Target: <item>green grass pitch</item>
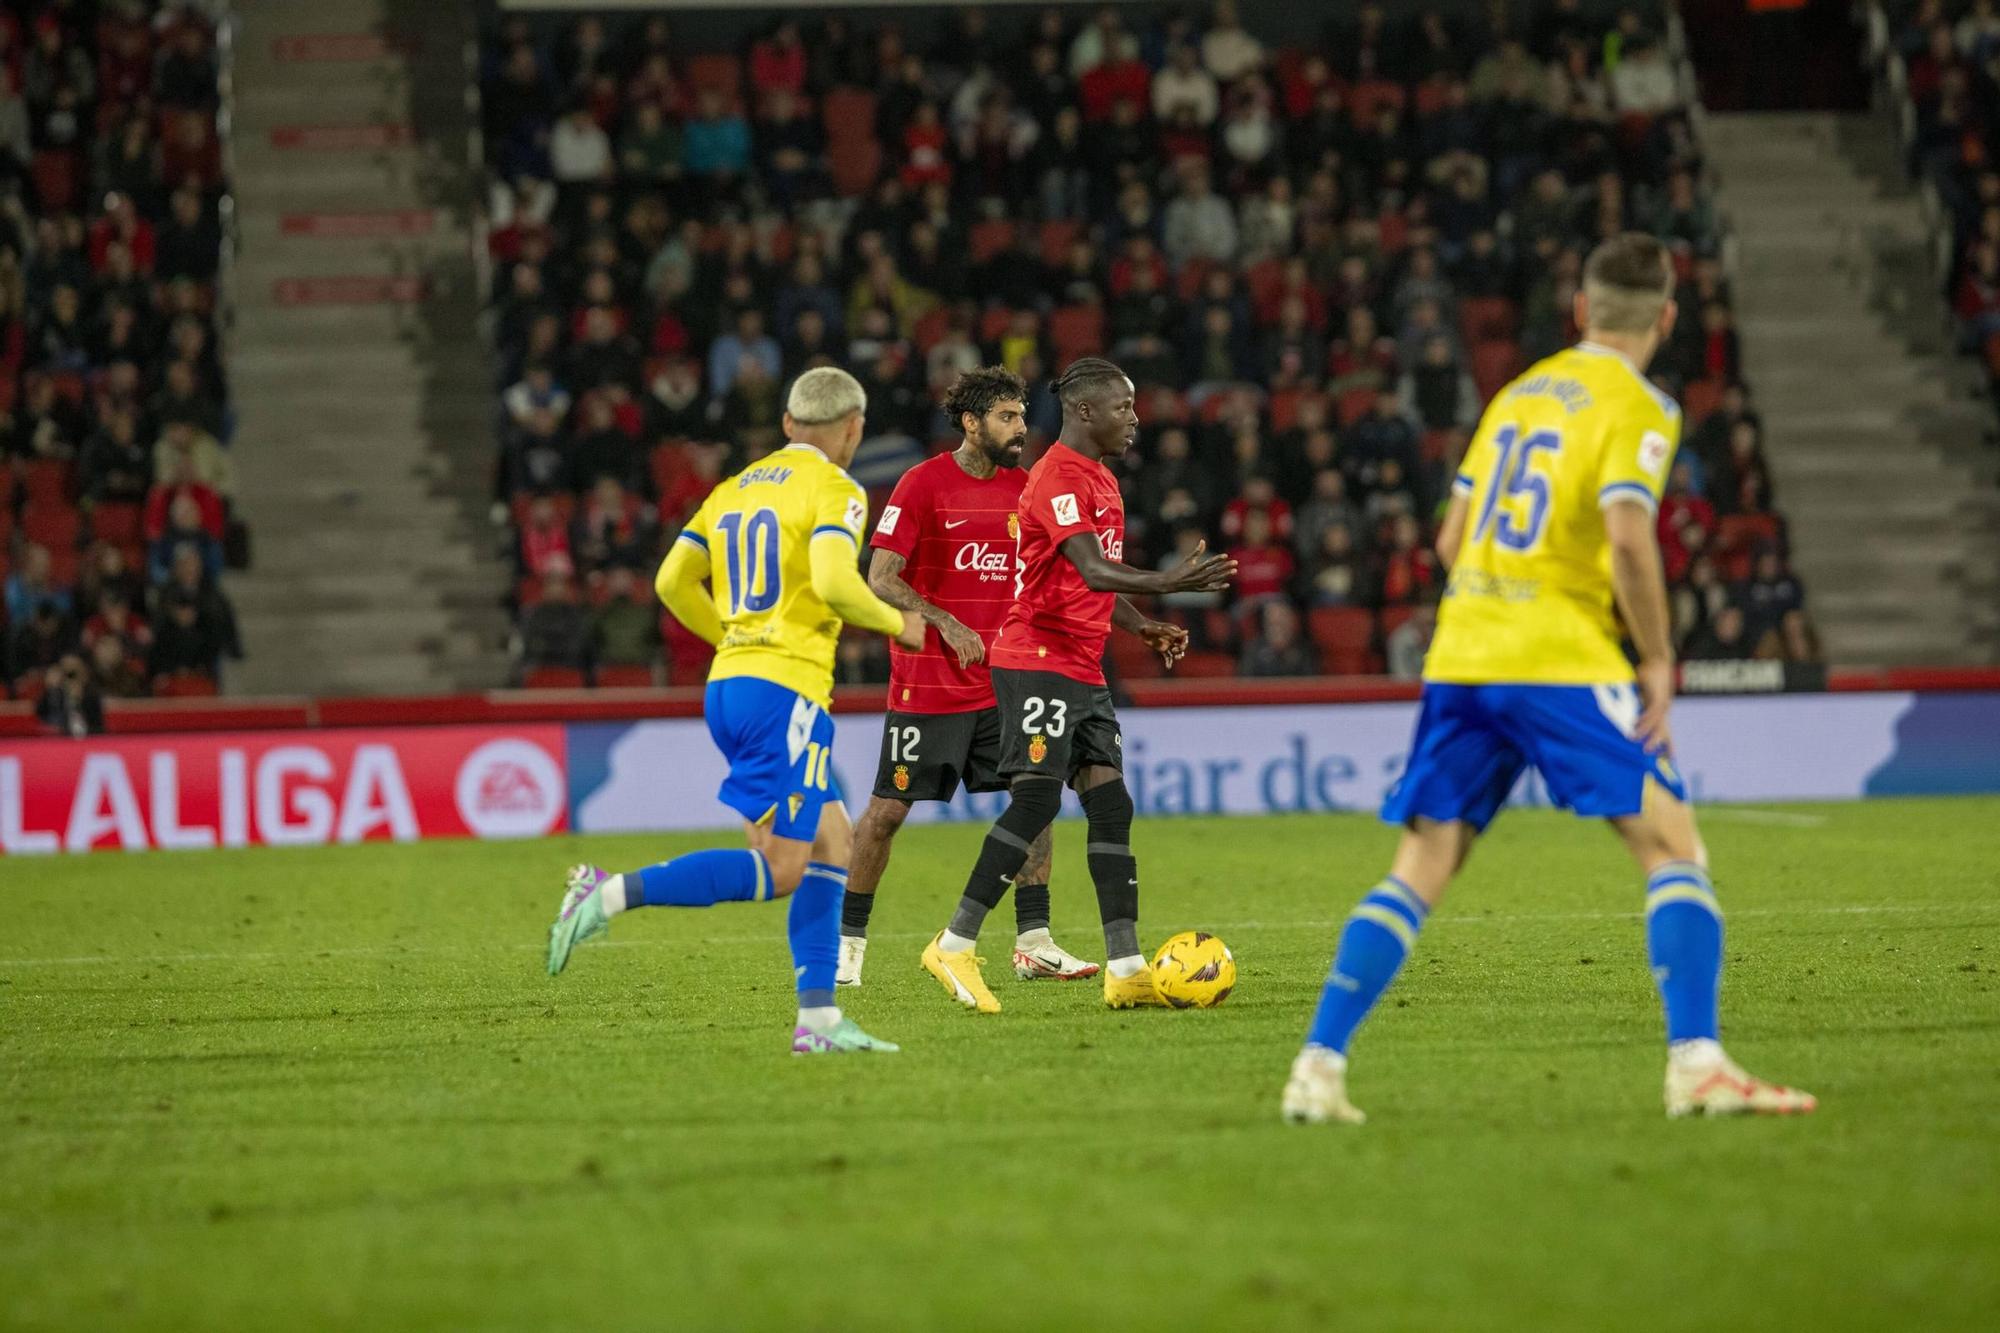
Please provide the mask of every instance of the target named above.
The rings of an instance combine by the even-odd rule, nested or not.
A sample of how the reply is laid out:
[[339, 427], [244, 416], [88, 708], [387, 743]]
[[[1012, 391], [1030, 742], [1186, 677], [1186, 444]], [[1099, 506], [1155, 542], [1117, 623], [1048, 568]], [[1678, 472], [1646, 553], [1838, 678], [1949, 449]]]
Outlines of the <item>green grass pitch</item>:
[[[911, 828], [892, 863], [856, 1017], [907, 1048], [895, 1058], [793, 1060], [782, 906], [635, 914], [552, 981], [542, 974], [542, 937], [569, 861], [628, 866], [712, 840], [616, 838], [0, 862], [0, 1327], [11, 1329], [990, 1329], [1146, 1326], [1270, 1329], [1988, 1328], [2000, 1307], [2000, 902], [1992, 836], [2000, 800], [1711, 810], [1705, 828], [1729, 920], [1724, 1022], [1732, 1051], [1755, 1071], [1817, 1091], [1822, 1110], [1803, 1120], [1669, 1123], [1660, 1113], [1660, 1024], [1636, 913], [1642, 886], [1607, 831], [1547, 813], [1512, 813], [1496, 827], [1357, 1046], [1352, 1092], [1372, 1120], [1360, 1130], [1282, 1126], [1275, 1105], [1347, 908], [1384, 868], [1394, 834], [1365, 817], [1143, 821], [1136, 831], [1148, 942], [1191, 926], [1219, 931], [1240, 959], [1239, 990], [1215, 1012], [1109, 1014], [1092, 984], [1017, 983], [1004, 971], [1011, 907], [988, 930], [989, 972], [1007, 1012], [985, 1019], [950, 1006], [915, 957], [956, 896], [979, 830]], [[1058, 829], [1056, 929], [1080, 953], [1102, 952], [1076, 824]]]

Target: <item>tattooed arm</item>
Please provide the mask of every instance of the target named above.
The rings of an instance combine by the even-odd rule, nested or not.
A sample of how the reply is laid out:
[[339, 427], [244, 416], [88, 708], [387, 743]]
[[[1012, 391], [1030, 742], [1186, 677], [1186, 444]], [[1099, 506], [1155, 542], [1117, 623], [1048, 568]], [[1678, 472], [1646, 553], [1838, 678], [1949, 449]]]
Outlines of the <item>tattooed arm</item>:
[[936, 627], [944, 643], [956, 656], [962, 668], [983, 659], [986, 647], [980, 637], [951, 614], [920, 596], [902, 577], [907, 557], [893, 551], [877, 548], [872, 551], [868, 577], [869, 585], [882, 600], [897, 608], [916, 613], [927, 623]]

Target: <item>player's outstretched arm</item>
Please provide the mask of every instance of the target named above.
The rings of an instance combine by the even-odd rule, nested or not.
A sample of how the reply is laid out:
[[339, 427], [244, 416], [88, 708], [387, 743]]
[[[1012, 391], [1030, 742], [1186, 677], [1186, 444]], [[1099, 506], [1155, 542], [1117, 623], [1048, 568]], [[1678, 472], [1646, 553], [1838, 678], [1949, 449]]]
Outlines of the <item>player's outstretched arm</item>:
[[822, 532], [814, 537], [809, 551], [812, 589], [841, 620], [856, 627], [886, 633], [908, 648], [919, 649], [923, 643], [925, 627], [922, 617], [890, 605], [871, 591], [855, 564], [855, 539], [848, 532]]
[[920, 616], [924, 622], [937, 628], [945, 644], [956, 656], [962, 668], [984, 659], [985, 646], [979, 635], [948, 612], [923, 598], [901, 576], [908, 560], [903, 554], [877, 547], [872, 551], [867, 583], [874, 593], [891, 606]]
[[663, 604], [687, 629], [711, 645], [719, 645], [723, 635], [723, 626], [711, 596], [703, 586], [711, 571], [708, 552], [699, 535], [685, 532], [674, 543], [656, 575], [655, 589]]
[[1107, 558], [1095, 533], [1076, 533], [1061, 542], [1060, 549], [1092, 591], [1125, 594], [1157, 594], [1177, 592], [1223, 590], [1238, 570], [1235, 561], [1226, 556], [1205, 554], [1205, 543], [1199, 544], [1183, 561], [1166, 571], [1142, 571]]
[[1160, 656], [1165, 666], [1171, 669], [1186, 652], [1189, 644], [1189, 631], [1179, 626], [1151, 619], [1121, 595], [1114, 604], [1113, 626], [1135, 634], [1147, 642]]
[[1670, 614], [1653, 512], [1649, 506], [1630, 500], [1617, 500], [1604, 506], [1603, 515], [1611, 557], [1614, 595], [1640, 660], [1636, 669], [1643, 710], [1637, 724], [1637, 734], [1657, 751], [1671, 744], [1667, 720], [1675, 683]]

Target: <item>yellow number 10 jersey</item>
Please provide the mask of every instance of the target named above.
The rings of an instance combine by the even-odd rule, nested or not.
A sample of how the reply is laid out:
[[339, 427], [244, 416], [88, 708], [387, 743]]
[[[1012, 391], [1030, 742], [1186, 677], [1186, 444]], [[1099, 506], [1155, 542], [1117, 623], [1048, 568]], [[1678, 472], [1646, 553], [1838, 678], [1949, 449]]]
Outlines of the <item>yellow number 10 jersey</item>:
[[1633, 672], [1620, 648], [1602, 507], [1627, 499], [1655, 510], [1680, 436], [1680, 408], [1619, 353], [1587, 342], [1539, 362], [1501, 391], [1487, 408], [1452, 486], [1468, 503], [1465, 527], [1425, 666], [1424, 679], [1449, 683], [1600, 684], [1632, 680]]
[[858, 484], [816, 448], [795, 444], [772, 453], [717, 485], [677, 539], [706, 551], [713, 604], [722, 628], [709, 680], [748, 676], [776, 683], [826, 707], [829, 701], [837, 643], [842, 620], [814, 582], [811, 548], [821, 538], [838, 544], [838, 558], [870, 612], [855, 623], [892, 632], [902, 619], [866, 592], [855, 566], [867, 519], [866, 497]]

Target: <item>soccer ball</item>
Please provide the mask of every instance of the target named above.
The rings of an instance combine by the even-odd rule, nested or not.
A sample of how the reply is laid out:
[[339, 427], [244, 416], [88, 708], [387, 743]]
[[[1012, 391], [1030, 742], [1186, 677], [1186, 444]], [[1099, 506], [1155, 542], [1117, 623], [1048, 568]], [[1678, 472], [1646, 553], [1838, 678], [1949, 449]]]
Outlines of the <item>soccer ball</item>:
[[1152, 961], [1155, 985], [1159, 995], [1175, 1008], [1213, 1007], [1222, 1003], [1233, 990], [1236, 980], [1236, 966], [1231, 952], [1219, 937], [1202, 932], [1183, 932], [1166, 940]]

